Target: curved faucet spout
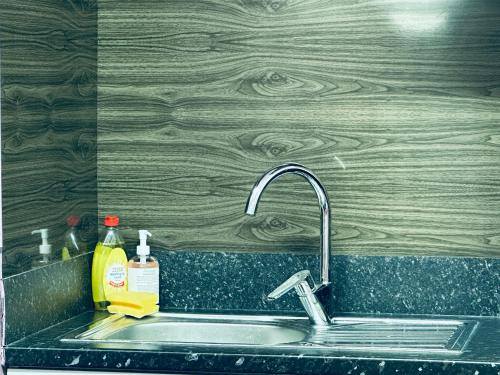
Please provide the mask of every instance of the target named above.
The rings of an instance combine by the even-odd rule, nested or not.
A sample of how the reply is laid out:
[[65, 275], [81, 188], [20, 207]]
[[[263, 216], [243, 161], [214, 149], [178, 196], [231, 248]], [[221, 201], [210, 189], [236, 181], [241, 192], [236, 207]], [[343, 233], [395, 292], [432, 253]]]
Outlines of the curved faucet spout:
[[330, 208], [327, 194], [325, 189], [317, 177], [307, 168], [299, 164], [293, 163], [289, 163], [274, 168], [265, 173], [257, 182], [254, 186], [247, 201], [245, 212], [249, 215], [255, 215], [260, 198], [265, 188], [274, 180], [285, 174], [291, 173], [300, 175], [308, 181], [315, 191], [317, 195], [321, 214], [320, 245], [320, 266], [321, 284], [315, 289], [317, 290], [329, 284], [329, 267], [330, 245]]

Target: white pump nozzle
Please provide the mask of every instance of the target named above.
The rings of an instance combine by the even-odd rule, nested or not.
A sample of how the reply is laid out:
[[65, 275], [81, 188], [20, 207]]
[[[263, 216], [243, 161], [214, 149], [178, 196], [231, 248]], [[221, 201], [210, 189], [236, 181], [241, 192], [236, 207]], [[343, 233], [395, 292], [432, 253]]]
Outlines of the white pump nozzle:
[[34, 234], [40, 233], [41, 235], [42, 243], [39, 247], [40, 254], [45, 255], [47, 255], [51, 253], [51, 247], [52, 247], [48, 242], [48, 229], [44, 229], [34, 230], [30, 233], [33, 235]]
[[139, 230], [139, 235], [140, 243], [138, 247], [137, 245], [137, 254], [140, 256], [146, 256], [150, 254], [150, 246], [147, 245], [147, 238], [152, 236], [150, 232], [146, 230]]

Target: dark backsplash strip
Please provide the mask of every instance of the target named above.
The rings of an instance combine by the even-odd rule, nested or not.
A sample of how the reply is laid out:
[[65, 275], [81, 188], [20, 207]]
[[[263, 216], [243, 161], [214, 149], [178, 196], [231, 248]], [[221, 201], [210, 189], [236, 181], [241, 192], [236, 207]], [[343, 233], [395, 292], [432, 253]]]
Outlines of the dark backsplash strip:
[[[480, 315], [491, 316], [500, 315], [500, 258], [427, 257], [415, 256], [394, 257], [390, 256], [334, 256], [331, 261], [332, 267], [332, 304], [329, 311], [338, 312]], [[295, 272], [304, 269], [310, 269], [316, 278], [318, 267], [318, 257], [311, 255], [205, 252], [161, 252], [156, 252], [161, 265], [161, 308], [165, 310], [273, 310], [302, 312], [297, 298], [291, 294], [273, 302], [265, 302], [265, 296]]]
[[240, 253], [210, 252], [169, 252], [161, 251], [156, 254], [160, 263], [161, 278], [160, 285], [161, 294], [160, 299], [160, 305], [162, 309], [207, 310], [274, 310], [301, 311], [301, 305], [294, 296], [286, 295], [282, 298], [273, 302], [266, 302], [265, 296], [295, 272], [305, 269], [316, 271], [318, 267], [318, 260], [316, 256], [281, 254]]
[[6, 295], [6, 342], [10, 343], [38, 331], [92, 308], [90, 276], [90, 265], [92, 254], [87, 254], [62, 262], [55, 263], [16, 275], [4, 279]]
[[341, 256], [333, 258], [334, 302], [336, 311], [351, 312], [395, 313], [476, 315], [493, 316], [500, 316], [500, 258], [425, 257], [389, 257], [362, 257]]

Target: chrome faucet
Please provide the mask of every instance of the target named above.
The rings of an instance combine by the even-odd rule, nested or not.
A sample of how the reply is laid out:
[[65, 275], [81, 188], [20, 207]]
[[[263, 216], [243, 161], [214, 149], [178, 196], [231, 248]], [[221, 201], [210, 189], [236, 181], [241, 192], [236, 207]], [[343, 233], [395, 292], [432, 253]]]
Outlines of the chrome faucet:
[[321, 215], [320, 242], [320, 284], [316, 285], [312, 279], [308, 270], [302, 271], [295, 274], [268, 295], [269, 300], [277, 299], [293, 288], [295, 289], [312, 323], [316, 325], [326, 325], [330, 324], [330, 320], [324, 311], [323, 307], [316, 297], [316, 293], [329, 285], [330, 229], [330, 210], [328, 198], [325, 189], [319, 180], [312, 172], [302, 165], [293, 163], [289, 163], [274, 168], [265, 173], [257, 182], [254, 186], [247, 201], [245, 212], [249, 215], [255, 215], [258, 203], [265, 188], [275, 179], [287, 173], [297, 174], [306, 178], [317, 194]]

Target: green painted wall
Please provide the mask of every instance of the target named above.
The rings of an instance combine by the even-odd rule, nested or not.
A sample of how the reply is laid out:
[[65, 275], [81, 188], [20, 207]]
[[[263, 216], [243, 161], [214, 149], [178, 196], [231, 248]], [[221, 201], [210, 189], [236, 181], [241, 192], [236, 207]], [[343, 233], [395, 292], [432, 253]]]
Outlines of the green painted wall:
[[100, 215], [112, 212], [122, 215], [128, 238], [134, 238], [139, 227], [152, 230], [154, 245], [172, 249], [219, 249], [231, 251], [317, 251], [319, 222], [315, 195], [300, 177], [286, 177], [267, 190], [256, 218], [243, 216], [244, 203], [255, 180], [270, 167], [289, 161], [299, 162], [314, 170], [329, 191], [333, 215], [333, 252], [339, 254], [370, 254], [500, 256], [500, 4], [490, 1], [404, 1], [182, 0], [170, 1], [148, 0], [124, 1], [103, 0], [99, 1], [98, 180]]
[[41, 238], [31, 235], [32, 229], [49, 228], [50, 241], [56, 254], [60, 250], [66, 226], [65, 219], [68, 215], [74, 214], [82, 216], [81, 230], [86, 240], [92, 243], [96, 237], [97, 196], [96, 177], [96, 115], [97, 97], [96, 93], [97, 61], [97, 4], [90, 0], [72, 0], [68, 1], [52, 0], [3, 0], [0, 9], [1, 88], [2, 184], [3, 194], [4, 276], [30, 269], [32, 257], [36, 255]]

